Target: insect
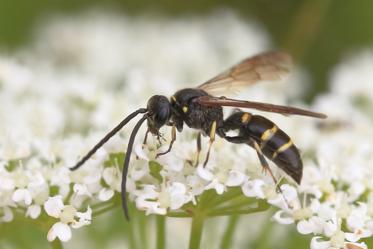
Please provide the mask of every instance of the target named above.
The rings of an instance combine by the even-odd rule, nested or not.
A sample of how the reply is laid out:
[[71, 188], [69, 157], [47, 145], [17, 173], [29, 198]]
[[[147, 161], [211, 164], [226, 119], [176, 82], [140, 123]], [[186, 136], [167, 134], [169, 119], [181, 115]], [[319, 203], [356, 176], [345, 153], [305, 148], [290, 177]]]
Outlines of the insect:
[[[244, 60], [222, 73], [195, 88], [186, 88], [178, 91], [169, 98], [161, 95], [154, 95], [148, 100], [146, 108], [140, 108], [129, 115], [112, 130], [87, 153], [71, 170], [76, 170], [81, 166], [106, 142], [131, 120], [139, 114], [144, 114], [133, 129], [129, 139], [123, 167], [121, 188], [122, 204], [125, 216], [129, 219], [126, 195], [126, 182], [131, 153], [136, 135], [142, 125], [146, 120], [148, 128], [145, 135], [144, 144], [146, 144], [147, 137], [149, 132], [159, 138], [161, 136], [159, 132], [160, 128], [166, 125], [171, 127], [171, 141], [167, 150], [157, 154], [157, 157], [170, 152], [176, 139], [176, 131], [182, 132], [184, 124], [199, 131], [197, 138], [196, 164], [198, 166], [201, 148], [201, 134], [209, 137], [209, 145], [203, 165], [208, 163], [210, 151], [216, 135], [230, 142], [249, 145], [256, 151], [263, 169], [269, 172], [276, 182], [270, 169], [266, 157], [270, 160], [299, 184], [301, 182], [303, 165], [298, 149], [287, 134], [275, 124], [264, 117], [241, 111], [237, 111], [224, 120], [223, 113], [223, 107], [227, 106], [232, 107], [257, 109], [261, 111], [277, 113], [287, 115], [300, 115], [324, 119], [326, 115], [298, 108], [251, 101], [231, 99], [221, 95], [241, 90], [248, 86], [261, 81], [278, 80], [289, 73], [292, 62], [291, 58], [288, 54], [281, 52], [265, 52]], [[238, 130], [238, 134], [234, 136], [227, 136], [228, 131]]]

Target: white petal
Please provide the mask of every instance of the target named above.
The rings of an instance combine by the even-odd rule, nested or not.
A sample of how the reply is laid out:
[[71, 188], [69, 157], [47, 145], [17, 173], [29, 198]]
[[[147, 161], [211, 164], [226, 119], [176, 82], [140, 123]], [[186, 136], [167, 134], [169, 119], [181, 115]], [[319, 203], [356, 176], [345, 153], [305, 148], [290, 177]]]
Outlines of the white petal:
[[280, 210], [275, 213], [273, 217], [274, 220], [281, 224], [285, 224], [285, 225], [294, 223], [294, 220], [292, 216], [287, 212], [283, 210]]
[[273, 217], [274, 220], [281, 224], [285, 224], [286, 225], [294, 223], [294, 219], [293, 218], [290, 214], [283, 210], [280, 210], [275, 213]]
[[79, 220], [75, 222], [73, 222], [71, 226], [74, 228], [79, 228], [83, 226], [91, 224], [92, 214], [92, 210], [88, 205], [87, 211], [83, 213], [84, 212], [77, 212], [76, 216], [80, 219]]
[[68, 225], [61, 222], [56, 222], [49, 231], [47, 237], [48, 241], [52, 241], [56, 239], [58, 237], [61, 241], [65, 242], [71, 239], [71, 230], [69, 226]]
[[360, 240], [361, 237], [355, 233], [347, 233], [346, 231], [345, 236], [346, 240], [350, 241], [351, 242], [358, 242], [356, 241]]
[[120, 192], [121, 190], [121, 173], [118, 167], [108, 167], [104, 169], [102, 174], [103, 178], [108, 185], [114, 190]]
[[143, 148], [143, 145], [141, 144], [137, 144], [134, 149], [134, 152], [138, 158], [143, 159], [141, 160], [149, 161], [148, 155], [145, 152]]
[[214, 177], [214, 175], [207, 169], [202, 166], [198, 166], [197, 169], [197, 174], [203, 179], [207, 181], [211, 181]]
[[160, 208], [160, 204], [158, 202], [150, 201], [145, 200], [141, 198], [137, 198], [139, 199], [136, 199], [136, 207], [141, 210], [145, 210], [147, 215], [150, 214], [156, 214], [165, 215], [167, 212], [166, 208]]
[[297, 231], [302, 234], [309, 234], [313, 232], [314, 231], [314, 227], [312, 223], [308, 221], [304, 220], [302, 220], [297, 223]]
[[179, 182], [173, 182], [168, 189], [168, 190], [170, 194], [170, 195], [185, 194], [186, 192], [186, 186], [183, 184]]
[[29, 206], [27, 210], [26, 215], [27, 216], [32, 217], [30, 218], [35, 219], [40, 216], [41, 211], [41, 207], [38, 205], [33, 205]]
[[187, 201], [188, 203], [188, 197], [184, 195], [174, 195], [170, 197], [170, 209], [174, 210], [177, 209], [181, 208]]
[[[178, 158], [175, 154], [171, 153], [169, 153], [165, 155], [157, 159], [157, 160], [160, 164], [164, 166], [165, 169], [172, 171], [178, 172], [182, 171], [184, 167], [184, 163], [182, 159], [181, 161], [179, 156]], [[167, 149], [166, 147], [165, 150]]]
[[73, 189], [74, 193], [79, 196], [91, 196], [91, 194], [88, 190], [86, 185], [84, 184], [74, 184]]
[[98, 198], [99, 200], [104, 202], [110, 200], [114, 195], [114, 191], [112, 189], [104, 188], [102, 189], [101, 189], [98, 195]]
[[318, 217], [314, 216], [307, 220], [300, 220], [302, 221], [298, 222], [297, 227], [298, 232], [302, 234], [308, 234], [312, 233], [315, 234], [319, 234], [323, 231], [324, 225], [325, 224], [323, 220]]
[[223, 194], [225, 190], [225, 186], [218, 181], [217, 179], [213, 179], [209, 184], [205, 186], [205, 188], [206, 190], [211, 189], [215, 189], [215, 190], [219, 195]]
[[191, 200], [191, 198], [190, 196], [186, 194], [186, 186], [183, 184], [179, 182], [173, 182], [170, 187], [167, 188], [170, 198], [170, 208], [173, 209], [178, 209]]
[[235, 170], [231, 170], [228, 175], [228, 177], [225, 184], [227, 185], [225, 186], [240, 186], [244, 181], [246, 177], [247, 176], [239, 171]]
[[313, 249], [328, 249], [332, 246], [331, 245], [330, 241], [323, 241], [319, 239], [322, 237], [313, 237], [311, 241], [311, 243], [310, 248]]
[[5, 177], [1, 177], [0, 185], [0, 189], [5, 190], [13, 190], [15, 187], [14, 180], [10, 178], [8, 178], [4, 176]]
[[331, 237], [332, 235], [336, 233], [339, 228], [338, 224], [336, 224], [338, 223], [330, 220], [329, 219], [326, 223], [325, 221], [323, 227], [324, 233], [327, 237]]
[[18, 189], [13, 193], [12, 198], [12, 200], [15, 202], [19, 203], [23, 203], [27, 205], [30, 205], [32, 201], [32, 198], [30, 193], [29, 190], [25, 189]]
[[3, 208], [3, 212], [4, 214], [2, 218], [1, 216], [1, 221], [6, 222], [10, 222], [12, 221], [14, 216], [12, 211], [9, 207], [5, 207]]
[[292, 202], [298, 198], [297, 191], [295, 187], [288, 184], [283, 184], [282, 186], [281, 184], [281, 189], [285, 198], [290, 202]]
[[250, 197], [255, 197], [263, 199], [265, 196], [262, 187], [263, 187], [265, 183], [261, 180], [260, 179], [256, 179], [254, 180], [249, 180], [245, 182], [242, 186], [242, 191], [245, 196]]
[[61, 213], [64, 206], [62, 199], [62, 196], [58, 195], [59, 196], [49, 197], [48, 199], [44, 204], [44, 208], [46, 212], [48, 215], [53, 217], [58, 218]]

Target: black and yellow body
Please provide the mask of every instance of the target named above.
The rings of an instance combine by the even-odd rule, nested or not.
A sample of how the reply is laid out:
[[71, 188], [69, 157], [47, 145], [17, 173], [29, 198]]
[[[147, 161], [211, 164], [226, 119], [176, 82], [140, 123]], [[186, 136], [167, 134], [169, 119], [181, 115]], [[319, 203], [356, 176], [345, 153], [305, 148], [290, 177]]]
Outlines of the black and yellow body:
[[[208, 95], [204, 90], [188, 88], [176, 92], [171, 98], [171, 105], [172, 109], [171, 122], [175, 124], [180, 133], [185, 122], [190, 128], [201, 130], [204, 135], [212, 137], [216, 134], [230, 142], [242, 144], [240, 143], [248, 144], [273, 162], [282, 169], [298, 183], [300, 183], [302, 176], [302, 161], [298, 150], [288, 135], [280, 129], [271, 121], [261, 116], [239, 111], [231, 115], [225, 121], [223, 118], [223, 111], [221, 107], [204, 106], [193, 100], [199, 97]], [[238, 135], [234, 137], [225, 136], [227, 131], [238, 130]], [[259, 148], [254, 147], [256, 142]]]
[[208, 136], [212, 133], [213, 123], [215, 120], [216, 124], [215, 130], [217, 134], [222, 137], [226, 136], [223, 131], [224, 120], [223, 119], [223, 107], [216, 107], [204, 106], [197, 102], [196, 99], [202, 96], [209, 96], [206, 92], [200, 89], [194, 88], [187, 88], [177, 91], [171, 98], [171, 103], [172, 113], [171, 122], [175, 124], [179, 132], [181, 132], [183, 128], [184, 123], [191, 128], [201, 130], [203, 135]]
[[294, 179], [299, 184], [302, 177], [302, 170], [303, 166], [299, 151], [292, 141], [290, 137], [271, 121], [259, 115], [253, 115], [247, 112], [239, 111], [228, 117], [224, 122], [224, 131], [226, 132], [234, 130], [238, 130], [238, 135], [232, 137], [228, 136], [224, 137], [227, 141], [240, 144], [243, 143], [247, 144], [256, 149], [253, 142], [257, 144], [264, 155], [266, 157], [272, 161]]

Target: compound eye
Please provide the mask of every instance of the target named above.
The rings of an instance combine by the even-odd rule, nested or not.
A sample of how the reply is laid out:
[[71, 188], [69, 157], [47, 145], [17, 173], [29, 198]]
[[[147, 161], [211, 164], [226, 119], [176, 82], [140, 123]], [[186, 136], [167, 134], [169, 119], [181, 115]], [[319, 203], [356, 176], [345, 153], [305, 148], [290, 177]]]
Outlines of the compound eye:
[[170, 112], [169, 108], [162, 108], [154, 115], [155, 122], [159, 127], [164, 125], [168, 120], [169, 118]]

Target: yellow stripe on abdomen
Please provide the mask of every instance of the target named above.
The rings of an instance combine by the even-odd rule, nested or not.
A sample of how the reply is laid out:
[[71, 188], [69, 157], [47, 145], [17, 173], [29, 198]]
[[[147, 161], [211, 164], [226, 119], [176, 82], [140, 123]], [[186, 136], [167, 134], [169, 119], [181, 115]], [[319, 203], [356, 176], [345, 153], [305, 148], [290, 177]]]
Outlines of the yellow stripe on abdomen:
[[278, 130], [278, 128], [275, 124], [272, 128], [265, 130], [261, 136], [261, 146], [260, 146], [262, 150], [264, 148], [267, 142], [268, 141], [275, 135]]
[[293, 144], [292, 140], [290, 139], [287, 143], [283, 144], [280, 148], [278, 148], [276, 152], [275, 151], [272, 157], [272, 159], [275, 159], [278, 155], [280, 153], [285, 151], [290, 148]]

